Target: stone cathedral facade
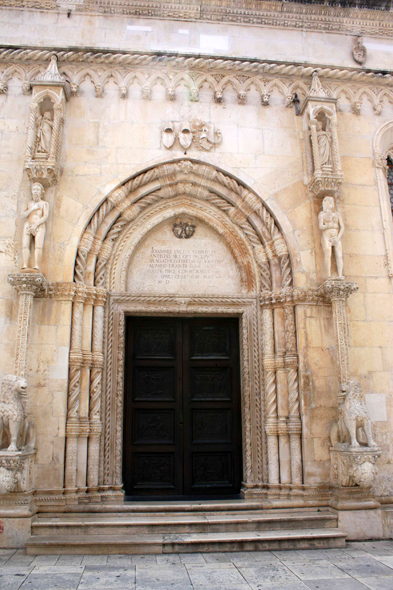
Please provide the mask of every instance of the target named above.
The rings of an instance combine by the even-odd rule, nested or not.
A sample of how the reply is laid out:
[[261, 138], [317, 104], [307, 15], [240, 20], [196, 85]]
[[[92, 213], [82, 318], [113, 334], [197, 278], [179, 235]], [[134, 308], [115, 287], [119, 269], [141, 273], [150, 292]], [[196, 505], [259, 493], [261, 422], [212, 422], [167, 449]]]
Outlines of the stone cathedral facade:
[[[27, 546], [29, 552], [147, 552], [297, 547], [340, 547], [347, 539], [392, 538], [393, 483], [393, 15], [389, 3], [348, 2], [356, 7], [277, 1], [150, 1], [54, 0], [39, 2], [0, 0], [0, 247], [1, 291], [0, 494], [1, 546]], [[165, 515], [165, 523], [138, 527], [137, 520], [151, 513]], [[185, 516], [213, 519], [210, 529], [196, 527]]]

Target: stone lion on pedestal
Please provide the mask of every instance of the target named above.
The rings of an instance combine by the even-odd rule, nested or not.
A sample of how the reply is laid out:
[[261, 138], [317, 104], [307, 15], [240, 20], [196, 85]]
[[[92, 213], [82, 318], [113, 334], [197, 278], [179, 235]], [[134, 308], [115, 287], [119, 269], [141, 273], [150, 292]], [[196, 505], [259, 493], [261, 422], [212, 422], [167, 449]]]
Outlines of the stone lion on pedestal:
[[361, 385], [357, 379], [352, 379], [342, 388], [346, 394], [345, 398], [339, 409], [339, 421], [331, 427], [331, 440], [333, 448], [338, 443], [349, 443], [351, 448], [356, 448], [360, 446], [359, 442], [363, 444], [364, 435], [367, 441], [367, 447], [378, 447], [372, 437], [371, 426], [371, 422], [367, 408], [364, 401]]
[[24, 448], [34, 448], [34, 436], [32, 426], [27, 421], [24, 399], [25, 398], [28, 384], [25, 378], [14, 375], [6, 375], [2, 381], [0, 396], [0, 449], [8, 447], [8, 451], [15, 452], [22, 450]]

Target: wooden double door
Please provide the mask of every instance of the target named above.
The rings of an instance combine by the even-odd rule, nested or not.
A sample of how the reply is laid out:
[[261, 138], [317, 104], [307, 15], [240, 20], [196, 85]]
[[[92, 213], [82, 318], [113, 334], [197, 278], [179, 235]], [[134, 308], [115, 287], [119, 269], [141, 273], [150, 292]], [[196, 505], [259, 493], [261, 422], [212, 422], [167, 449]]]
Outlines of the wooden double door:
[[238, 319], [232, 318], [186, 318], [128, 317], [126, 334], [123, 467], [123, 478], [126, 496], [165, 496], [230, 495], [239, 493], [242, 473]]

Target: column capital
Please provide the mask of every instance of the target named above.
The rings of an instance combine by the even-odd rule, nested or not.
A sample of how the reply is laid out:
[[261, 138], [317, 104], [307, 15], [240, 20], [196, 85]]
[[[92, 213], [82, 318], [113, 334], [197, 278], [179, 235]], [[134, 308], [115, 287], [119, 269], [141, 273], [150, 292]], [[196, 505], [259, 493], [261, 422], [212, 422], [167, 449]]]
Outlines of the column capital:
[[9, 274], [7, 279], [10, 284], [17, 290], [18, 294], [29, 294], [38, 297], [44, 297], [47, 295], [49, 283], [42, 273], [28, 272], [21, 272]]
[[319, 293], [324, 296], [330, 301], [339, 300], [345, 300], [353, 293], [357, 291], [359, 287], [358, 287], [357, 283], [340, 279], [333, 279], [329, 278], [318, 289]]

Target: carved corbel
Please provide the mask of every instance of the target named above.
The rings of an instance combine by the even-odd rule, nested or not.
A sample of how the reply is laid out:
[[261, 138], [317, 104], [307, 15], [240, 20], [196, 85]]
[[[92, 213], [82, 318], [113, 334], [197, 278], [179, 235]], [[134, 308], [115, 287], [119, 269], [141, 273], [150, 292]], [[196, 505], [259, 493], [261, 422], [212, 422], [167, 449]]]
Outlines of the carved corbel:
[[52, 56], [48, 69], [29, 84], [32, 88], [32, 94], [25, 160], [25, 169], [32, 182], [40, 182], [44, 187], [51, 186], [57, 183], [59, 175], [59, 163], [66, 102], [70, 94], [69, 84], [63, 79], [58, 70], [56, 57]]
[[223, 94], [222, 90], [216, 90], [214, 93], [214, 99], [215, 103], [219, 104], [223, 103]]
[[245, 105], [246, 103], [247, 97], [247, 93], [242, 91], [241, 90], [238, 94], [237, 99], [238, 97], [238, 104], [241, 105]]

